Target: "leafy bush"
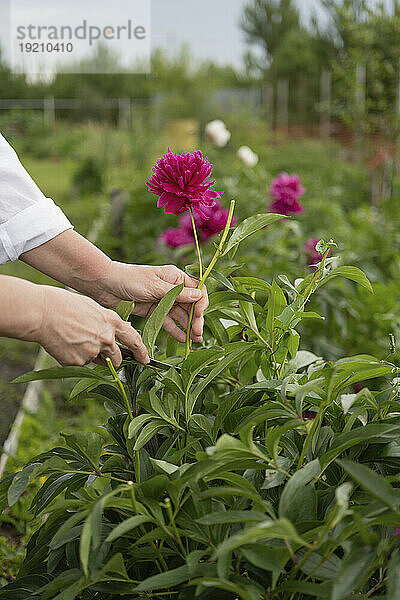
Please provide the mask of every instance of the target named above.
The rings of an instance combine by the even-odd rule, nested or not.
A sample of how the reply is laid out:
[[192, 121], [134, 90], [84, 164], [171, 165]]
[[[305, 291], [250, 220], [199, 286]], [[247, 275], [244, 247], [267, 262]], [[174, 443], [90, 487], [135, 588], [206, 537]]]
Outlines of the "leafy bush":
[[[226, 257], [213, 275], [219, 286], [212, 294], [207, 314], [206, 342], [183, 358], [174, 341], [158, 337], [164, 319], [180, 288], [173, 288], [145, 324], [143, 338], [159, 362], [151, 369], [126, 360], [119, 378], [112, 367], [58, 367], [25, 375], [19, 381], [77, 378], [71, 397], [85, 396], [105, 403], [110, 419], [98, 431], [63, 434], [65, 445], [40, 454], [20, 471], [0, 483], [0, 505], [15, 505], [31, 481], [47, 478], [32, 500], [32, 511], [48, 518], [31, 538], [17, 581], [0, 590], [0, 599], [12, 600], [35, 596], [45, 600], [133, 598], [268, 599], [287, 600], [317, 598], [344, 599], [356, 592], [360, 598], [396, 598], [398, 581], [399, 467], [399, 381], [385, 382], [399, 371], [394, 365], [364, 354], [330, 362], [299, 348], [298, 325], [322, 317], [305, 309], [312, 294], [342, 275], [371, 291], [368, 279], [356, 267], [333, 268], [335, 261], [327, 256], [333, 244], [320, 243], [323, 261], [308, 277], [294, 284], [284, 275], [270, 283], [256, 277], [238, 276], [233, 259], [239, 243], [276, 215], [258, 215], [243, 222], [223, 245], [224, 231], [217, 254]], [[365, 387], [353, 394], [353, 385], [378, 378], [382, 383], [375, 392]]]

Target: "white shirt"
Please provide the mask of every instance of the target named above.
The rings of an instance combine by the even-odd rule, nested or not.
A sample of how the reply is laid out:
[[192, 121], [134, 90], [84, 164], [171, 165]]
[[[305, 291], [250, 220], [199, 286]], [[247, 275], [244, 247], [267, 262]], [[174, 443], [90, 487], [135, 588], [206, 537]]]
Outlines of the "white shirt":
[[20, 162], [16, 153], [0, 133], [0, 264], [17, 260], [20, 255], [48, 241], [72, 226], [59, 207], [57, 207], [51, 199], [46, 198], [25, 170]]

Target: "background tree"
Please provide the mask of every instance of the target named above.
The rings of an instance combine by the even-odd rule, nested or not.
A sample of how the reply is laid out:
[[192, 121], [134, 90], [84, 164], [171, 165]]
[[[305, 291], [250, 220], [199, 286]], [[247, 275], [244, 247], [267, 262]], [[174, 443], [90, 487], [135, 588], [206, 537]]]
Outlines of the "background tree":
[[285, 39], [288, 34], [301, 28], [299, 11], [294, 5], [292, 0], [253, 0], [245, 6], [241, 22], [241, 26], [246, 35], [247, 39], [250, 44], [260, 44], [264, 52], [263, 69], [267, 70], [271, 67], [274, 57], [281, 46], [285, 43]]

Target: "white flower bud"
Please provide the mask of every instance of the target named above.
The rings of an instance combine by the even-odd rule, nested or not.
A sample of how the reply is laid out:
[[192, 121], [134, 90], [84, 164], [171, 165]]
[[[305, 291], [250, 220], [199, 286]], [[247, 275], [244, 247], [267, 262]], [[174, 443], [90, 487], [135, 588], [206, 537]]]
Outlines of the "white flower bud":
[[241, 162], [246, 166], [250, 167], [254, 167], [258, 164], [259, 160], [259, 159], [258, 155], [251, 150], [248, 146], [242, 146], [237, 150], [237, 155]]
[[218, 147], [225, 147], [229, 141], [231, 137], [231, 133], [226, 127], [225, 123], [222, 121], [217, 119], [210, 122], [206, 125], [205, 130], [206, 138], [213, 143]]

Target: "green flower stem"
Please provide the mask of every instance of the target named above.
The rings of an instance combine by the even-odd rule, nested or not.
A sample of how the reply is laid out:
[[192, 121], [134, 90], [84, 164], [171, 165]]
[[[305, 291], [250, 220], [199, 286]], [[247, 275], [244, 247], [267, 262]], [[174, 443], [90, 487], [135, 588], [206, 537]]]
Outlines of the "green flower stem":
[[[119, 378], [110, 358], [107, 357], [106, 361], [109, 369], [124, 399], [131, 422], [134, 418], [127, 395], [123, 384]], [[139, 451], [136, 451], [134, 456], [135, 462], [135, 467], [136, 480], [139, 484], [141, 477], [141, 473], [140, 456]]]
[[125, 402], [128, 413], [131, 420], [134, 418], [125, 389], [123, 385], [123, 384], [119, 378], [117, 373], [112, 363], [111, 359], [107, 357], [106, 360], [109, 369], [112, 375], [114, 380], [118, 387], [122, 395]]
[[323, 256], [323, 257], [320, 264], [313, 277], [305, 293], [305, 299], [303, 304], [303, 308], [304, 308], [308, 301], [314, 290], [314, 286], [317, 282], [320, 274], [322, 272], [325, 265], [325, 262], [328, 257], [331, 248], [328, 248]]
[[[217, 261], [222, 254], [223, 248], [231, 226], [235, 205], [235, 201], [231, 200], [229, 212], [226, 224], [217, 249], [209, 265], [204, 273], [200, 276], [200, 280], [198, 285], [198, 289], [202, 289], [211, 272]], [[187, 331], [186, 346], [185, 359], [190, 354], [190, 337], [195, 305], [194, 303], [191, 308]], [[196, 233], [194, 222], [194, 218], [192, 221], [196, 240]], [[201, 259], [199, 253], [199, 262]]]
[[323, 418], [324, 412], [327, 406], [327, 402], [326, 401], [321, 404], [320, 409], [315, 417], [311, 426], [308, 432], [299, 458], [297, 466], [298, 471], [302, 466], [310, 443], [315, 432], [317, 427], [318, 427], [319, 423]]
[[195, 223], [193, 212], [192, 208], [189, 208], [189, 211], [191, 219], [196, 248], [198, 258], [199, 266], [199, 277], [201, 281], [203, 274], [203, 269], [201, 253], [198, 237], [197, 230]]
[[182, 552], [183, 556], [186, 557], [186, 551], [183, 544], [175, 522], [174, 516], [170, 499], [166, 497], [164, 504], [164, 505], [167, 510], [168, 515], [170, 520], [170, 524], [179, 547]]

